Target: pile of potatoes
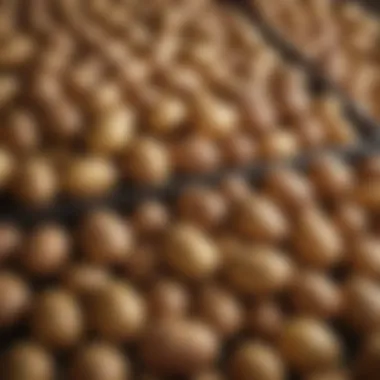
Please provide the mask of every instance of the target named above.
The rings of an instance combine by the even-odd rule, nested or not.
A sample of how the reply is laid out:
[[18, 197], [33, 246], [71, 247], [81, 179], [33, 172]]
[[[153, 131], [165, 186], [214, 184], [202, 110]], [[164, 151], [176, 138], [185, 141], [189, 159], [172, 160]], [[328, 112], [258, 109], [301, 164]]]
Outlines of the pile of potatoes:
[[380, 156], [361, 159], [352, 164], [331, 155], [323, 155], [311, 161], [306, 172], [282, 166], [271, 168], [258, 183], [251, 184], [236, 175], [227, 177], [214, 186], [194, 185], [182, 190], [172, 203], [163, 203], [153, 199], [137, 205], [132, 214], [126, 216], [116, 209], [97, 208], [84, 213], [72, 227], [50, 220], [26, 230], [15, 224], [3, 222], [0, 229], [0, 330], [4, 336], [14, 331], [18, 337], [7, 341], [2, 366], [5, 380], [54, 380], [60, 375], [69, 380], [150, 380], [179, 378], [193, 380], [285, 380], [292, 373], [305, 380], [356, 379], [377, 380], [379, 371], [380, 305], [380, 242], [378, 235], [380, 224]]
[[2, 122], [0, 133], [0, 190], [22, 205], [35, 208], [48, 207], [55, 201], [68, 198], [82, 199], [107, 197], [122, 184], [157, 187], [166, 186], [175, 175], [198, 175], [222, 169], [290, 158], [307, 151], [325, 147], [350, 145], [358, 140], [357, 131], [346, 117], [340, 101], [331, 94], [316, 95], [309, 89], [308, 78], [300, 68], [285, 61], [262, 37], [251, 21], [237, 10], [212, 0], [156, 1], [149, 2], [92, 0], [88, 2], [35, 0], [31, 6], [20, 0], [2, 3], [0, 10], [0, 115]]
[[366, 10], [364, 6], [354, 1], [314, 0], [303, 1], [297, 0], [274, 1], [254, 0], [250, 1], [260, 12], [270, 26], [276, 29], [279, 33], [296, 47], [306, 57], [316, 64], [322, 71], [327, 76], [342, 87], [364, 111], [368, 112], [375, 119], [380, 120], [379, 106], [380, 102], [380, 50], [379, 46], [380, 36], [379, 17], [373, 12]]

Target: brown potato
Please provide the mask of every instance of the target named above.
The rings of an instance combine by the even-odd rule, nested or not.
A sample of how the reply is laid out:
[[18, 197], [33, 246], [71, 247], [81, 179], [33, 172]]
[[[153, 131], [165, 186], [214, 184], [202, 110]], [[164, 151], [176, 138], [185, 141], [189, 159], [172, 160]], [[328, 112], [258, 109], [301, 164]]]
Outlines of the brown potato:
[[317, 268], [328, 268], [335, 265], [341, 261], [343, 257], [343, 240], [336, 228], [326, 216], [319, 209], [311, 208], [302, 211], [298, 216], [293, 233], [293, 243], [299, 258], [306, 263]]
[[27, 342], [22, 342], [14, 346], [6, 353], [5, 360], [5, 380], [53, 380], [56, 376], [54, 359], [51, 357], [50, 353], [38, 345]]
[[221, 162], [221, 158], [220, 151], [215, 142], [211, 139], [199, 136], [190, 136], [172, 146], [172, 158], [174, 166], [178, 172], [189, 174], [198, 174], [211, 172], [219, 167]]
[[219, 347], [219, 343], [213, 332], [201, 323], [197, 322], [182, 320], [163, 320], [150, 326], [145, 334], [141, 344], [141, 353], [145, 364], [154, 369], [160, 373], [168, 375], [196, 373], [208, 367], [214, 363], [218, 355]]
[[283, 130], [276, 130], [266, 134], [262, 139], [260, 149], [261, 155], [264, 159], [277, 160], [289, 159], [294, 157], [298, 154], [301, 149], [299, 145], [298, 137], [293, 131]]
[[216, 331], [223, 337], [230, 337], [237, 333], [242, 328], [243, 320], [243, 309], [238, 299], [231, 293], [215, 285], [216, 286], [209, 286], [202, 289], [200, 293], [196, 295], [196, 308], [198, 317]]
[[288, 221], [276, 204], [271, 199], [261, 196], [253, 195], [237, 206], [235, 224], [237, 231], [250, 238], [261, 241], [278, 241], [284, 239], [288, 233]]
[[152, 289], [148, 294], [147, 300], [149, 308], [149, 316], [155, 320], [160, 319], [172, 318], [175, 319], [183, 316], [188, 312], [190, 304], [190, 298], [187, 289], [181, 284], [174, 281], [164, 279], [160, 279], [157, 283], [154, 284]]
[[93, 342], [81, 348], [74, 357], [71, 363], [69, 371], [70, 379], [75, 380], [130, 380], [130, 366], [128, 358], [120, 351], [116, 348], [105, 343], [101, 343]]
[[98, 116], [95, 123], [86, 138], [88, 143], [89, 149], [95, 154], [99, 154], [110, 155], [119, 153], [130, 146], [135, 130], [135, 118], [132, 112], [129, 109], [120, 107], [115, 109], [105, 111]]
[[71, 239], [67, 232], [60, 226], [52, 224], [47, 224], [34, 229], [26, 239], [20, 260], [20, 264], [33, 276], [51, 276], [63, 270], [69, 259], [71, 254]]
[[132, 249], [134, 242], [133, 232], [125, 221], [112, 211], [104, 210], [98, 210], [90, 213], [86, 216], [79, 228], [79, 242], [85, 258], [93, 263], [101, 265], [116, 265], [125, 263], [132, 253]]
[[357, 183], [353, 191], [353, 197], [356, 202], [366, 210], [371, 211], [376, 211], [380, 209], [380, 198], [379, 194], [380, 186], [380, 178], [372, 178], [368, 179], [364, 179]]
[[342, 311], [342, 296], [339, 287], [328, 277], [322, 273], [303, 269], [295, 278], [290, 293], [290, 297], [294, 306], [301, 314], [324, 319], [337, 316]]
[[335, 224], [343, 235], [347, 238], [351, 239], [361, 235], [368, 227], [369, 221], [369, 216], [364, 209], [357, 204], [353, 202], [342, 202], [337, 205], [337, 207], [332, 214], [332, 218]]
[[241, 176], [237, 175], [230, 175], [223, 178], [219, 186], [221, 192], [225, 199], [231, 204], [236, 204], [244, 200], [249, 198], [251, 194], [251, 190], [249, 185], [247, 181]]
[[4, 190], [5, 189], [10, 185], [13, 178], [16, 172], [16, 164], [15, 159], [12, 154], [5, 149], [1, 148], [0, 149], [0, 190]]
[[293, 263], [285, 254], [271, 247], [261, 246], [249, 248], [248, 250], [237, 257], [225, 268], [228, 280], [235, 289], [240, 292], [260, 296], [272, 295], [284, 290], [291, 282], [293, 275]]
[[132, 143], [130, 149], [128, 149], [122, 162], [123, 171], [126, 177], [139, 184], [144, 185], [162, 185], [167, 181], [171, 170], [171, 163], [166, 146], [158, 140], [147, 137], [138, 139]]
[[39, 294], [33, 305], [33, 309], [31, 323], [31, 329], [34, 337], [43, 344], [53, 349], [63, 349], [71, 347], [77, 344], [82, 337], [84, 326], [84, 322], [82, 312], [80, 306], [77, 301], [70, 293], [58, 289], [56, 290], [47, 290]]
[[132, 221], [135, 228], [137, 232], [143, 236], [154, 236], [164, 231], [168, 226], [170, 217], [168, 212], [165, 206], [158, 202], [152, 200], [143, 203], [137, 207], [133, 215]]
[[277, 338], [279, 335], [281, 333], [284, 321], [284, 317], [283, 313], [277, 304], [272, 301], [263, 300], [257, 304], [254, 304], [248, 311], [246, 317], [246, 329], [255, 336], [262, 337], [266, 339], [270, 339]]
[[63, 274], [62, 278], [62, 282], [65, 288], [77, 296], [87, 296], [94, 292], [96, 292], [104, 286], [111, 280], [111, 276], [104, 268], [90, 264], [80, 263], [75, 263], [68, 267]]
[[103, 196], [113, 188], [117, 181], [117, 171], [111, 162], [102, 158], [94, 156], [86, 156], [88, 157], [79, 158], [71, 160], [67, 166], [63, 174], [63, 181], [62, 186], [64, 192], [73, 197], [84, 198], [99, 197]]
[[227, 211], [226, 203], [222, 196], [217, 192], [210, 189], [199, 187], [193, 187], [184, 190], [177, 201], [177, 207], [180, 217], [187, 221], [203, 228], [208, 229], [215, 227], [220, 226], [226, 217]]
[[251, 164], [258, 160], [258, 146], [256, 142], [248, 135], [241, 133], [236, 132], [231, 136], [227, 139], [222, 142], [222, 150], [225, 164], [234, 167], [238, 167]]
[[365, 236], [363, 233], [363, 236], [359, 237], [353, 241], [350, 250], [351, 250], [350, 261], [352, 264], [352, 269], [358, 274], [372, 278], [376, 280], [380, 278], [380, 240], [374, 237], [370, 236]]
[[240, 345], [234, 353], [233, 353], [229, 363], [229, 370], [232, 378], [242, 380], [281, 380], [285, 379], [285, 366], [280, 356], [272, 347], [265, 344], [253, 341], [249, 341]]
[[188, 118], [188, 112], [186, 103], [181, 99], [174, 96], [162, 96], [154, 103], [150, 110], [149, 117], [149, 129], [154, 133], [165, 136], [175, 133], [182, 129]]
[[31, 300], [31, 292], [27, 284], [20, 278], [10, 272], [2, 271], [0, 274], [0, 329], [8, 328], [20, 321], [20, 319], [24, 317], [30, 306]]
[[351, 168], [335, 157], [325, 155], [315, 160], [312, 164], [310, 171], [310, 178], [321, 196], [330, 197], [341, 197], [346, 195], [353, 189], [354, 183], [354, 177]]
[[24, 162], [17, 170], [15, 177], [12, 184], [12, 193], [16, 199], [28, 206], [37, 207], [42, 207], [46, 206], [52, 202], [56, 196], [59, 189], [58, 179], [55, 170], [49, 161], [43, 158], [33, 157]]
[[238, 127], [240, 122], [239, 117], [240, 116], [236, 108], [230, 104], [224, 103], [216, 99], [214, 99], [207, 94], [197, 94], [196, 103], [195, 118], [194, 122], [200, 133], [214, 139], [224, 139], [234, 134]]
[[305, 178], [296, 172], [288, 169], [281, 168], [270, 171], [266, 177], [265, 182], [265, 188], [266, 194], [270, 195], [274, 199], [281, 204], [282, 207], [286, 207], [291, 212], [310, 205], [314, 200], [314, 189], [311, 183]]
[[19, 91], [20, 87], [20, 83], [16, 77], [9, 75], [4, 74], [0, 76], [0, 109], [1, 109], [9, 103], [9, 102], [13, 100]]
[[40, 130], [36, 118], [30, 111], [22, 109], [15, 109], [8, 117], [4, 129], [1, 133], [1, 140], [3, 140], [8, 149], [19, 154], [26, 154], [34, 151], [39, 146], [40, 140]]
[[177, 273], [182, 276], [195, 280], [203, 280], [214, 275], [220, 265], [220, 257], [218, 249], [212, 240], [199, 229], [191, 225], [185, 224], [179, 224], [169, 229], [164, 247], [164, 257], [168, 265]]
[[377, 330], [380, 325], [380, 288], [377, 283], [372, 280], [362, 277], [352, 276], [346, 283], [343, 288], [344, 316], [347, 323], [357, 331], [365, 333], [370, 333]]
[[153, 283], [155, 283], [159, 274], [159, 267], [160, 261], [158, 253], [156, 248], [152, 245], [147, 244], [135, 247], [132, 251], [131, 256], [127, 260], [124, 267], [126, 276], [127, 279], [132, 281], [137, 284], [144, 286]]
[[47, 123], [45, 126], [45, 133], [53, 140], [57, 142], [72, 142], [76, 139], [81, 136], [84, 130], [84, 116], [82, 112], [82, 108], [78, 105], [70, 100], [63, 97], [62, 93], [63, 91], [58, 80], [51, 79], [52, 83], [46, 83], [48, 93], [45, 95], [46, 99], [44, 99], [44, 109], [47, 119]]
[[0, 266], [5, 262], [13, 257], [17, 252], [21, 244], [21, 234], [18, 228], [11, 224], [5, 223], [1, 223], [0, 226]]
[[91, 327], [102, 337], [107, 340], [119, 343], [134, 340], [141, 332], [145, 324], [146, 314], [145, 302], [134, 288], [127, 283], [117, 282], [109, 282], [97, 292], [92, 293], [87, 312]]
[[333, 332], [329, 327], [322, 322], [315, 319], [300, 317], [291, 320], [285, 324], [281, 334], [279, 346], [282, 353], [291, 366], [302, 372], [308, 372], [317, 370], [328, 369], [335, 366], [341, 361], [342, 349], [339, 341]]

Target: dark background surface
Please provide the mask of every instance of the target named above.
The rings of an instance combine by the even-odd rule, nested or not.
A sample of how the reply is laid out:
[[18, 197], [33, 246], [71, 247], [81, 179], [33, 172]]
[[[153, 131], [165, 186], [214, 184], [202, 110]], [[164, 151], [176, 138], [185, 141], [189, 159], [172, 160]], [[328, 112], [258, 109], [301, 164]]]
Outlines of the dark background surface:
[[380, 0], [354, 0], [357, 2], [367, 7], [368, 7], [374, 11], [379, 12], [380, 12]]

